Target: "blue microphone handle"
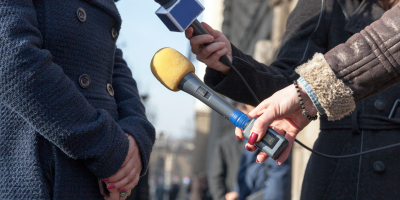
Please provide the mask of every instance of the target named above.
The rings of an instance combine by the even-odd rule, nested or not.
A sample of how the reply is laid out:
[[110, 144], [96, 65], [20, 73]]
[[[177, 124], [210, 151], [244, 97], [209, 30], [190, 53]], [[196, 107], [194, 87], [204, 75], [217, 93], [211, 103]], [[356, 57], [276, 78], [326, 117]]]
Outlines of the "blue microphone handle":
[[[207, 86], [192, 72], [185, 75], [177, 87], [198, 99], [217, 112], [227, 119], [233, 124], [237, 127], [242, 129], [244, 138], [248, 140], [250, 136], [252, 128], [256, 119], [256, 118], [251, 119], [245, 114], [239, 110], [235, 108], [228, 102]], [[288, 141], [282, 136], [269, 127], [264, 137], [259, 142], [255, 143], [255, 146], [269, 155], [272, 159], [276, 160], [283, 151], [284, 151], [288, 144]]]

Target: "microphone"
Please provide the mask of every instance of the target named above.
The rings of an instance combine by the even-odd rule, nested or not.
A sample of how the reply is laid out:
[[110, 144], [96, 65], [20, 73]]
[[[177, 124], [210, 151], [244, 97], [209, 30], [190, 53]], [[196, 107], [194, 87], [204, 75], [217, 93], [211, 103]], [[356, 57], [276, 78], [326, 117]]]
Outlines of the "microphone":
[[[175, 91], [182, 90], [198, 99], [220, 114], [237, 127], [242, 128], [244, 138], [248, 140], [254, 123], [257, 118], [249, 119], [249, 117], [238, 109], [236, 109], [223, 98], [207, 86], [194, 74], [195, 70], [194, 66], [187, 58], [177, 51], [171, 48], [164, 48], [156, 52], [151, 62], [151, 70], [154, 76], [166, 87], [170, 90]], [[288, 145], [288, 141], [282, 136], [269, 127], [268, 130], [264, 137], [259, 142], [255, 142], [255, 146], [269, 155], [272, 159], [276, 160]]]
[[[160, 19], [167, 27], [171, 31], [178, 32], [182, 32], [186, 30], [189, 26], [193, 28], [193, 35], [195, 36], [205, 34], [209, 34], [208, 32], [201, 24], [197, 19], [197, 18], [205, 9], [203, 5], [197, 0], [154, 0], [162, 6], [156, 11], [156, 14]], [[229, 59], [226, 55], [220, 57], [220, 61], [227, 66], [229, 67], [233, 66]], [[205, 43], [204, 46], [206, 46], [212, 43], [216, 43], [214, 41], [210, 43]]]

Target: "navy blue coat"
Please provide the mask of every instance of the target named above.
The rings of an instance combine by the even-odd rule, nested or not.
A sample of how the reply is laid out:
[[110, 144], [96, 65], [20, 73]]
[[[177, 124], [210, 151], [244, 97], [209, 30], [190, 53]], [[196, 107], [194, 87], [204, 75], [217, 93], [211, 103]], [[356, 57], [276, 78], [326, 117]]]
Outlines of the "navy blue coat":
[[146, 118], [144, 108], [139, 97], [136, 84], [126, 63], [123, 59], [121, 50], [116, 49], [116, 41], [121, 23], [120, 16], [113, 0], [1, 0], [0, 5], [0, 159], [0, 199], [102, 199], [98, 187], [97, 178], [109, 177], [118, 171], [125, 159], [129, 145], [125, 132], [134, 137], [140, 149], [143, 167], [142, 174], [146, 171], [150, 154], [155, 138], [155, 130]]

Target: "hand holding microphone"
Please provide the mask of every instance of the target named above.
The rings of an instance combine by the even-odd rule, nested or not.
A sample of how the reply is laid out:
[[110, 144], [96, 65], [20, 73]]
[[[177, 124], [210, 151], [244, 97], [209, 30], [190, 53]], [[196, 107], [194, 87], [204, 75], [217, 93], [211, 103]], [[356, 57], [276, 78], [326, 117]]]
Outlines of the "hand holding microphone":
[[[193, 64], [185, 57], [174, 49], [169, 48], [165, 48], [158, 51], [154, 56], [151, 62], [151, 70], [154, 75], [164, 86], [173, 91], [177, 91], [182, 90], [192, 95], [207, 105], [227, 119], [237, 127], [243, 130], [243, 135], [245, 139], [250, 139], [253, 126], [257, 118], [248, 119], [250, 118], [240, 111], [236, 109], [220, 96], [202, 82], [194, 73], [195, 70]], [[278, 162], [282, 163], [287, 157], [288, 153], [280, 157], [281, 153], [290, 151], [290, 148], [285, 148], [289, 145], [292, 146], [293, 140], [290, 143], [278, 133], [270, 128], [268, 128], [265, 133], [260, 134], [257, 141], [253, 144], [267, 155], [275, 160], [279, 159]]]
[[[196, 59], [204, 63], [209, 67], [221, 72], [225, 75], [227, 75], [230, 69], [230, 68], [220, 61], [221, 56], [226, 55], [232, 63], [232, 51], [231, 47], [230, 42], [220, 31], [215, 30], [207, 24], [203, 22], [201, 23], [206, 30], [211, 34], [209, 35], [196, 35], [198, 36], [193, 35], [193, 28], [189, 27], [185, 32], [186, 37], [190, 40], [190, 44], [192, 48], [192, 52], [196, 55]], [[212, 43], [206, 46], [202, 45], [205, 43], [209, 43], [215, 40], [215, 43]]]
[[[193, 38], [193, 45], [191, 39], [192, 50], [198, 57], [198, 59], [207, 65], [225, 74], [226, 75], [232, 65], [232, 56], [230, 43], [224, 35], [218, 31], [214, 31], [211, 27], [204, 23], [201, 24], [196, 18], [201, 14], [204, 8], [198, 0], [154, 0], [162, 6], [156, 11], [156, 14], [167, 27], [171, 31], [178, 32], [182, 32], [186, 30], [185, 34], [188, 39], [192, 38], [192, 36], [198, 36]], [[203, 47], [207, 46], [207, 48]]]

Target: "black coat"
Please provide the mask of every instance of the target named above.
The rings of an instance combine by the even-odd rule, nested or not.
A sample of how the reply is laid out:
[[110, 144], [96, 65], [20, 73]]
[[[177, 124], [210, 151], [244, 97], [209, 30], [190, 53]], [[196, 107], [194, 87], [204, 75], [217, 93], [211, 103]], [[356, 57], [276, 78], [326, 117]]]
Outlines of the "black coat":
[[[311, 58], [316, 52], [325, 53], [339, 44], [344, 42], [352, 35], [358, 32], [374, 21], [380, 18], [384, 11], [377, 3], [369, 0], [362, 1], [354, 0], [301, 0], [289, 17], [281, 49], [275, 62], [268, 66], [262, 65], [240, 51], [233, 46], [233, 63], [254, 90], [259, 99], [265, 99], [278, 90], [290, 84], [298, 75], [294, 73], [293, 69]], [[400, 198], [400, 181], [399, 177], [400, 171], [400, 159], [398, 155], [400, 148], [391, 149], [365, 155], [346, 159], [328, 159], [312, 154], [307, 167], [302, 189], [302, 199], [393, 199]], [[380, 94], [357, 103], [356, 111], [349, 116], [339, 121], [329, 122], [325, 116], [321, 116], [321, 131], [313, 149], [327, 154], [338, 155], [343, 155], [355, 153], [400, 142], [400, 119], [389, 120], [388, 116], [396, 99], [400, 99], [400, 86], [395, 86]], [[250, 95], [236, 74], [232, 71], [223, 79], [218, 72], [208, 68], [205, 80], [207, 84], [217, 91], [235, 100], [255, 105], [256, 101], [252, 99]]]

